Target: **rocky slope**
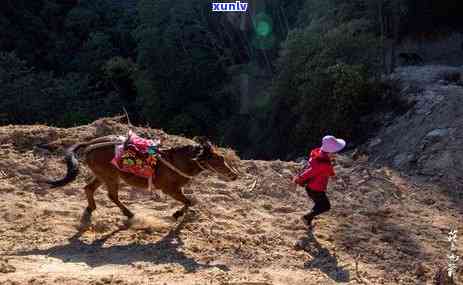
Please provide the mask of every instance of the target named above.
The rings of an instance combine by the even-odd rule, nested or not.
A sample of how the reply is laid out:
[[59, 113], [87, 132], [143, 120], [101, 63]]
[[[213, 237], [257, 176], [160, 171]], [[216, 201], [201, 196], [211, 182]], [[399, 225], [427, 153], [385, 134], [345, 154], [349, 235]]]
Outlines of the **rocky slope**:
[[398, 68], [392, 79], [400, 81], [401, 97], [414, 105], [404, 115], [389, 119], [383, 129], [379, 131], [378, 135], [369, 142], [368, 151], [372, 160], [382, 163], [388, 163], [395, 168], [443, 182], [452, 188], [456, 195], [463, 195], [461, 187], [463, 180], [463, 93], [463, 83], [460, 68], [445, 66], [432, 66], [413, 66]]
[[[109, 119], [102, 119], [90, 125], [67, 129], [61, 129], [42, 126], [7, 126], [0, 129], [0, 284], [250, 284], [429, 284], [446, 263], [450, 245], [445, 238], [453, 225], [463, 234], [462, 203], [438, 186], [399, 174], [386, 167], [372, 168], [363, 156], [355, 162], [346, 156], [339, 156], [336, 167], [337, 176], [330, 185], [329, 193], [333, 210], [316, 221], [314, 231], [309, 233], [298, 218], [311, 207], [302, 188], [295, 188], [290, 179], [300, 166], [296, 163], [277, 161], [241, 161], [237, 168], [244, 174], [236, 181], [227, 184], [209, 173], [202, 174], [184, 189], [185, 193], [195, 196], [200, 203], [182, 221], [170, 222], [164, 217], [170, 216], [180, 205], [164, 195], [124, 186], [120, 197], [138, 217], [138, 222], [130, 230], [122, 227], [124, 219], [118, 208], [109, 201], [103, 188], [96, 192], [97, 205], [92, 228], [76, 236], [80, 216], [87, 203], [82, 188], [90, 175], [86, 167], [76, 182], [60, 189], [48, 190], [31, 177], [44, 173], [56, 177], [63, 175], [62, 148], [76, 142], [107, 134], [125, 134], [126, 126]], [[147, 137], [162, 137], [166, 146], [192, 143], [188, 139], [168, 135], [159, 130], [137, 128], [138, 133]], [[35, 146], [46, 143], [55, 149], [48, 151]], [[457, 281], [463, 282], [460, 260]], [[463, 256], [463, 246], [460, 242], [457, 249]], [[294, 247], [297, 241], [303, 247]]]

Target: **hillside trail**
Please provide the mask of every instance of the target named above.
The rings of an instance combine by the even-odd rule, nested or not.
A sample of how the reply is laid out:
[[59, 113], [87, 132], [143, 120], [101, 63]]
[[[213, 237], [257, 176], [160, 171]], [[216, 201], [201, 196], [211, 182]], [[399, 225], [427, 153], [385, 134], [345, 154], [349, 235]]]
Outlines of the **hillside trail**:
[[[121, 199], [136, 215], [138, 220], [132, 228], [125, 228], [123, 215], [107, 196], [103, 187], [96, 191], [97, 208], [91, 229], [79, 234], [77, 228], [87, 200], [82, 189], [91, 172], [81, 163], [81, 174], [75, 182], [61, 188], [50, 190], [34, 181], [33, 177], [45, 173], [53, 178], [64, 175], [62, 148], [76, 142], [108, 134], [124, 134], [127, 127], [111, 119], [101, 119], [87, 126], [65, 129], [37, 126], [0, 126], [0, 284], [226, 284], [430, 284], [436, 272], [446, 264], [449, 247], [447, 236], [451, 227], [456, 227], [463, 234], [462, 203], [450, 197], [443, 187], [403, 175], [385, 167], [373, 168], [362, 158], [354, 162], [348, 155], [339, 156], [336, 163], [337, 176], [330, 185], [328, 193], [332, 203], [332, 211], [316, 220], [313, 232], [308, 232], [299, 218], [312, 207], [303, 188], [293, 186], [291, 178], [301, 166], [297, 163], [277, 161], [241, 161], [237, 166], [243, 176], [233, 182], [224, 182], [210, 173], [203, 173], [184, 188], [184, 192], [195, 197], [199, 202], [183, 220], [175, 222], [167, 218], [182, 206], [160, 192], [149, 192], [124, 185], [120, 192]], [[159, 130], [136, 128], [137, 133], [146, 137], [161, 137], [165, 146], [191, 143], [189, 139], [168, 135]], [[45, 142], [57, 150], [48, 151], [36, 146]], [[457, 282], [463, 282], [460, 262]], [[463, 256], [463, 247], [460, 241], [457, 251]], [[294, 247], [296, 242], [302, 243], [302, 248]]]

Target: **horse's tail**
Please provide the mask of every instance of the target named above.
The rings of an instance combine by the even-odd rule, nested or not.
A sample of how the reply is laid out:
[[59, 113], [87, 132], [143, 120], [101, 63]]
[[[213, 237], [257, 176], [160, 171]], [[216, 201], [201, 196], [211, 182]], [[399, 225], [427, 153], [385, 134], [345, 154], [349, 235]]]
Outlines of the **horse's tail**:
[[76, 153], [79, 148], [86, 147], [85, 152], [86, 153], [99, 147], [118, 144], [123, 142], [121, 142], [121, 138], [113, 136], [107, 136], [103, 137], [100, 137], [87, 142], [83, 142], [75, 144], [65, 150], [65, 160], [67, 167], [67, 172], [64, 178], [57, 180], [42, 179], [40, 180], [52, 186], [51, 188], [61, 187], [74, 181], [77, 177], [79, 173], [79, 163], [76, 156]]
[[48, 184], [51, 185], [51, 188], [54, 188], [63, 186], [74, 181], [77, 177], [79, 173], [79, 163], [76, 157], [76, 151], [80, 148], [88, 145], [88, 143], [80, 143], [73, 145], [65, 150], [65, 160], [67, 167], [67, 172], [64, 178], [57, 180], [50, 180], [44, 181]]

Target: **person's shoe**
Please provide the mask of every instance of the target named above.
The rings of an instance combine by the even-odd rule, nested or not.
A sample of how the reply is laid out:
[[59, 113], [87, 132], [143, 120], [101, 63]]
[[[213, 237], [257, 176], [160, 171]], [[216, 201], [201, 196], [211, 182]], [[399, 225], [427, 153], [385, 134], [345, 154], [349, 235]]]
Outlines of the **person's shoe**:
[[314, 216], [311, 214], [307, 214], [302, 217], [302, 219], [304, 223], [307, 227], [312, 227], [312, 223]]
[[298, 240], [294, 245], [294, 249], [297, 250], [303, 250], [305, 248], [305, 244], [303, 240]]

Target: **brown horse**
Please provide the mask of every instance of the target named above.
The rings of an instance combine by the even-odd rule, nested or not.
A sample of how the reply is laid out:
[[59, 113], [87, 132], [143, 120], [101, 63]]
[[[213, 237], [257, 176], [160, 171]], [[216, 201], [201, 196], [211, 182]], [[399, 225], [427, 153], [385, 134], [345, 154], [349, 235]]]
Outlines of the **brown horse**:
[[[227, 161], [224, 154], [219, 154], [220, 149], [215, 148], [206, 138], [194, 138], [198, 145], [191, 145], [159, 151], [160, 155], [155, 177], [151, 187], [161, 190], [174, 199], [184, 204], [184, 207], [173, 214], [174, 219], [181, 217], [192, 203], [182, 192], [181, 188], [195, 176], [205, 170], [209, 170], [216, 173], [225, 180], [236, 180], [239, 173]], [[122, 142], [112, 135], [95, 139], [91, 141], [76, 144], [67, 149], [65, 158], [67, 165], [67, 174], [63, 179], [46, 181], [53, 188], [63, 186], [75, 180], [79, 172], [78, 161], [75, 153], [79, 148], [84, 147], [84, 157], [86, 163], [94, 175], [90, 182], [84, 187], [88, 203], [87, 207], [82, 218], [82, 224], [90, 224], [92, 212], [96, 209], [94, 197], [95, 190], [102, 184], [106, 185], [109, 197], [121, 210], [128, 219], [134, 218], [134, 214], [118, 199], [119, 184], [121, 179], [130, 185], [142, 188], [148, 188], [149, 184], [147, 179], [128, 173], [120, 171], [110, 163], [115, 154], [115, 145]]]

